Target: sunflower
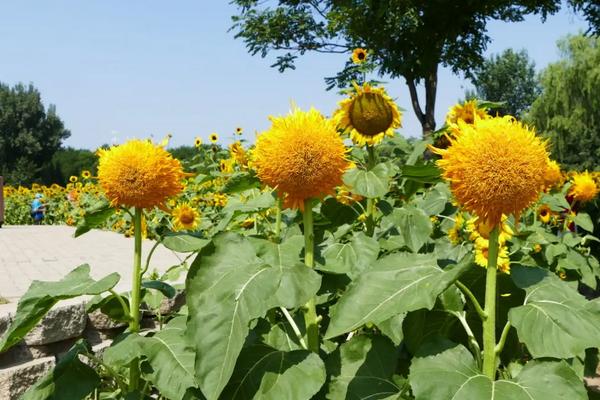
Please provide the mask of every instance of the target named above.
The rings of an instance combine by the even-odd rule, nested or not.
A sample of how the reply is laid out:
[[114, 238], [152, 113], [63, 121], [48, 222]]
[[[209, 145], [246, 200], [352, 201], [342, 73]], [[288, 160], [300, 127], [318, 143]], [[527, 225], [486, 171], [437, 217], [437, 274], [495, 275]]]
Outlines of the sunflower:
[[489, 117], [485, 108], [479, 108], [476, 100], [471, 100], [465, 102], [461, 104], [457, 104], [451, 107], [446, 117], [446, 124], [450, 126], [454, 125], [458, 123], [458, 121], [462, 121], [467, 124], [473, 124], [476, 118], [485, 119]]
[[209, 137], [209, 140], [214, 144], [218, 142], [219, 138], [218, 134], [216, 133], [211, 133]]
[[223, 207], [227, 204], [228, 200], [227, 196], [225, 194], [215, 193], [213, 196], [213, 205], [216, 207]]
[[539, 207], [538, 211], [538, 215], [541, 222], [545, 224], [548, 224], [551, 220], [553, 213], [548, 205], [544, 204]]
[[220, 171], [223, 173], [232, 173], [234, 170], [234, 166], [235, 160], [230, 158], [231, 159], [221, 159], [220, 162]]
[[246, 154], [246, 152], [239, 141], [236, 141], [229, 146], [230, 156], [233, 159], [240, 165], [242, 166], [246, 166], [248, 162]]
[[150, 208], [157, 206], [163, 206], [166, 199], [179, 193], [182, 189], [181, 181], [184, 175], [180, 161], [172, 157], [165, 149], [150, 142], [142, 140], [132, 140], [119, 146], [113, 147], [107, 150], [102, 149], [98, 151], [99, 158], [98, 179], [108, 198], [113, 206], [123, 205], [127, 207]]
[[76, 176], [70, 176], [69, 181], [72, 183], [74, 183], [78, 181], [78, 177]]
[[357, 48], [353, 50], [352, 57], [352, 61], [356, 64], [360, 64], [364, 63], [367, 59], [367, 54], [368, 54], [366, 50], [362, 48]]
[[201, 147], [203, 143], [201, 138], [200, 137], [196, 137], [194, 143], [194, 144], [196, 148], [200, 148]]
[[549, 161], [544, 178], [545, 180], [545, 190], [548, 191], [555, 187], [559, 185], [563, 182], [563, 175], [561, 171], [560, 166], [557, 162], [553, 160], [549, 160]]
[[442, 169], [444, 178], [451, 182], [451, 189], [458, 203], [466, 210], [478, 216], [492, 226], [496, 226], [501, 222], [503, 214], [519, 216], [522, 211], [537, 199], [544, 186], [544, 177], [548, 162], [548, 154], [545, 141], [535, 135], [534, 131], [509, 116], [483, 119], [476, 118], [472, 125], [459, 120], [460, 135], [450, 139], [450, 146], [446, 149], [430, 148], [442, 157], [436, 164]]
[[582, 173], [577, 173], [573, 175], [572, 180], [572, 184], [569, 190], [569, 195], [576, 201], [584, 203], [589, 201], [593, 199], [598, 195], [599, 189], [596, 183], [591, 174], [586, 171]]
[[85, 179], [90, 179], [91, 177], [91, 172], [88, 170], [84, 170], [83, 172], [82, 170], [81, 176]]
[[[475, 263], [480, 266], [486, 268], [488, 264], [489, 250], [489, 241], [480, 237], [475, 243]], [[510, 261], [507, 248], [505, 245], [501, 245], [498, 250], [498, 255], [497, 266], [498, 270], [504, 273], [510, 273]]]
[[392, 99], [388, 96], [383, 88], [374, 88], [365, 83], [362, 87], [354, 84], [355, 92], [351, 97], [341, 101], [338, 108], [334, 113], [333, 117], [340, 128], [349, 133], [354, 143], [361, 145], [374, 145], [381, 142], [385, 136], [393, 136], [394, 130], [401, 126], [401, 114], [397, 106]]
[[[479, 239], [489, 240], [489, 236], [493, 228], [487, 221], [483, 220], [478, 217], [474, 217], [468, 221], [466, 230], [470, 233], [469, 239], [475, 242]], [[499, 244], [503, 245], [514, 236], [514, 232], [508, 222], [508, 218], [503, 214], [501, 221], [498, 240]]]
[[237, 135], [242, 135], [243, 133], [243, 128], [239, 127], [237, 127], [235, 131]]
[[171, 214], [174, 230], [178, 231], [183, 230], [194, 230], [197, 228], [200, 217], [200, 213], [196, 209], [191, 207], [188, 203], [183, 203], [178, 205], [173, 210]]
[[311, 198], [317, 198], [336, 193], [334, 188], [342, 184], [342, 176], [349, 164], [346, 158], [346, 149], [333, 121], [322, 116], [316, 109], [311, 108], [307, 113], [295, 107], [289, 115], [281, 117], [271, 117], [272, 127], [259, 136], [253, 154], [253, 165], [260, 180], [264, 183], [276, 189], [280, 197], [284, 198], [284, 207], [303, 209], [304, 201]]

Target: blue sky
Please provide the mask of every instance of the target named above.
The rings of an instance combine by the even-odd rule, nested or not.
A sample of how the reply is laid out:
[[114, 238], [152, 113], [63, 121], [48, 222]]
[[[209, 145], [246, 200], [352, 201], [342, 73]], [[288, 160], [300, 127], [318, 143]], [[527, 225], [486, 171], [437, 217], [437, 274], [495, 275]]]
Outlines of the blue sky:
[[[234, 9], [227, 0], [214, 0], [165, 2], [156, 0], [100, 1], [57, 0], [43, 1], [24, 0], [0, 3], [0, 81], [11, 85], [18, 82], [33, 83], [41, 92], [45, 104], [55, 104], [58, 113], [72, 133], [65, 145], [93, 149], [104, 143], [122, 142], [128, 138], [153, 136], [159, 139], [169, 132], [173, 133], [172, 145], [192, 144], [195, 136], [207, 137], [211, 132], [218, 132], [225, 143], [231, 141], [235, 127], [243, 126], [247, 140], [254, 141], [254, 132], [268, 128], [268, 114], [286, 114], [292, 100], [303, 108], [314, 106], [326, 114], [333, 112], [340, 98], [334, 91], [326, 92], [323, 77], [332, 75], [343, 66], [346, 57], [339, 55], [308, 55], [301, 58], [295, 70], [283, 74], [269, 67], [274, 59], [249, 56], [242, 41], [234, 40], [232, 32], [227, 32]], [[489, 23], [488, 31], [493, 40], [486, 54], [497, 53], [507, 48], [526, 48], [539, 70], [559, 57], [555, 41], [569, 33], [575, 33], [586, 27], [585, 21], [565, 9], [543, 24], [535, 17], [518, 24]], [[436, 119], [440, 124], [448, 107], [461, 98], [469, 83], [445, 70], [440, 71]], [[407, 136], [420, 135], [420, 127], [411, 108], [406, 86], [402, 80], [392, 80], [386, 84], [388, 91], [406, 111], [401, 133]]]

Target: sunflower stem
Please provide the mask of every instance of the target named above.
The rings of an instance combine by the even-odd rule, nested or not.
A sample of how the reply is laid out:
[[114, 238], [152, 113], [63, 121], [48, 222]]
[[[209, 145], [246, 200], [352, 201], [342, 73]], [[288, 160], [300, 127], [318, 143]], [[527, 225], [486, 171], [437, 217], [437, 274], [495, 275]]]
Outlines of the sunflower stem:
[[[134, 257], [132, 279], [132, 287], [130, 299], [130, 317], [129, 328], [130, 332], [135, 333], [139, 332], [140, 328], [141, 277], [142, 236], [142, 209], [136, 206], [134, 217]], [[138, 389], [140, 381], [139, 361], [136, 357], [130, 364], [130, 372], [129, 387], [131, 391]]]
[[483, 374], [492, 380], [495, 380], [496, 364], [496, 359], [497, 355], [496, 348], [496, 308], [497, 286], [497, 263], [499, 248], [498, 238], [499, 236], [499, 228], [497, 224], [490, 233], [489, 239], [488, 262], [486, 276], [485, 311], [487, 317], [483, 322]]
[[470, 299], [476, 311], [480, 317], [483, 322], [487, 317], [487, 315], [481, 306], [479, 302], [475, 296], [470, 289], [461, 282], [457, 280], [456, 282], [455, 280], [455, 285]]
[[277, 202], [276, 214], [275, 229], [275, 242], [279, 243], [280, 241], [281, 227], [282, 213], [283, 203], [283, 199], [282, 197], [278, 197]]
[[[315, 299], [313, 296], [305, 306], [305, 311], [304, 315], [305, 321], [308, 350], [318, 353], [320, 345], [319, 344], [319, 334], [318, 319], [316, 311], [316, 304]], [[306, 199], [304, 203], [303, 221], [304, 225], [305, 253], [305, 264], [310, 268], [314, 268], [314, 242], [313, 219], [312, 209], [313, 207], [313, 203], [312, 199]]]
[[[375, 222], [374, 218], [375, 208], [375, 199], [371, 198], [367, 198], [367, 211], [366, 226], [366, 235], [372, 237], [374, 234]], [[376, 162], [376, 157], [374, 147], [375, 146], [367, 145], [368, 161], [367, 168], [370, 172], [375, 166]]]

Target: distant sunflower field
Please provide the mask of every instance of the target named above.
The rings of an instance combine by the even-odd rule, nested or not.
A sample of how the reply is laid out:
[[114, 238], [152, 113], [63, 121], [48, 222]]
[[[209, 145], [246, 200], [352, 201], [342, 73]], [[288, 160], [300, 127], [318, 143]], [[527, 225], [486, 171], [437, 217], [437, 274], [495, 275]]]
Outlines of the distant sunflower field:
[[[37, 282], [21, 300], [11, 325], [0, 341], [0, 352], [19, 342], [57, 300], [84, 295], [96, 295], [89, 309], [100, 308], [129, 326], [103, 353], [94, 353], [86, 342], [78, 342], [53, 370], [26, 393], [23, 399], [249, 399], [584, 400], [593, 395], [583, 381], [597, 369], [600, 343], [600, 302], [597, 298], [600, 273], [595, 234], [599, 173], [564, 171], [550, 157], [547, 141], [530, 127], [510, 116], [495, 116], [491, 104], [473, 100], [451, 107], [443, 128], [424, 141], [409, 142], [395, 132], [402, 124], [402, 113], [381, 85], [355, 83], [329, 119], [316, 109], [302, 110], [294, 106], [288, 115], [270, 117], [271, 125], [250, 147], [237, 140], [222, 149], [217, 134], [211, 134], [209, 147], [196, 138], [197, 155], [186, 166], [169, 154], [163, 144], [137, 139], [100, 151], [97, 177], [84, 170], [66, 186], [5, 187], [7, 224], [30, 223], [29, 205], [36, 193], [41, 193], [47, 209], [45, 223], [74, 225], [78, 236], [93, 228], [112, 230], [133, 237], [133, 287], [126, 294], [111, 291], [120, 278], [115, 273], [95, 282], [83, 265], [58, 282]], [[141, 313], [150, 291], [172, 296], [169, 283], [154, 281], [141, 259], [141, 238], [150, 237], [170, 249], [190, 254], [191, 263], [184, 265], [186, 306], [163, 319], [157, 330], [141, 330]], [[77, 386], [52, 385], [66, 373]], [[360, 64], [369, 54], [359, 48], [352, 57]]]

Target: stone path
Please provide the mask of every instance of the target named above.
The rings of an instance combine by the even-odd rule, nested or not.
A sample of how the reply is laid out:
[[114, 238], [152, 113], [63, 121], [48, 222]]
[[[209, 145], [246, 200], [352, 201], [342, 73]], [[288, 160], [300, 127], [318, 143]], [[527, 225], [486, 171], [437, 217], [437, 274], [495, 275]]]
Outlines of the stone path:
[[[4, 226], [0, 229], [0, 295], [10, 302], [16, 302], [26, 291], [33, 280], [59, 280], [76, 267], [85, 263], [90, 264], [92, 277], [96, 279], [101, 278], [112, 272], [117, 272], [122, 276], [116, 290], [127, 291], [131, 283], [131, 267], [133, 255], [133, 239], [111, 232], [95, 230], [73, 239], [74, 228], [66, 226]], [[162, 272], [174, 265], [181, 263], [185, 255], [173, 252], [160, 245], [153, 254], [150, 270], [155, 268]], [[143, 263], [154, 242], [148, 240], [143, 240]]]

